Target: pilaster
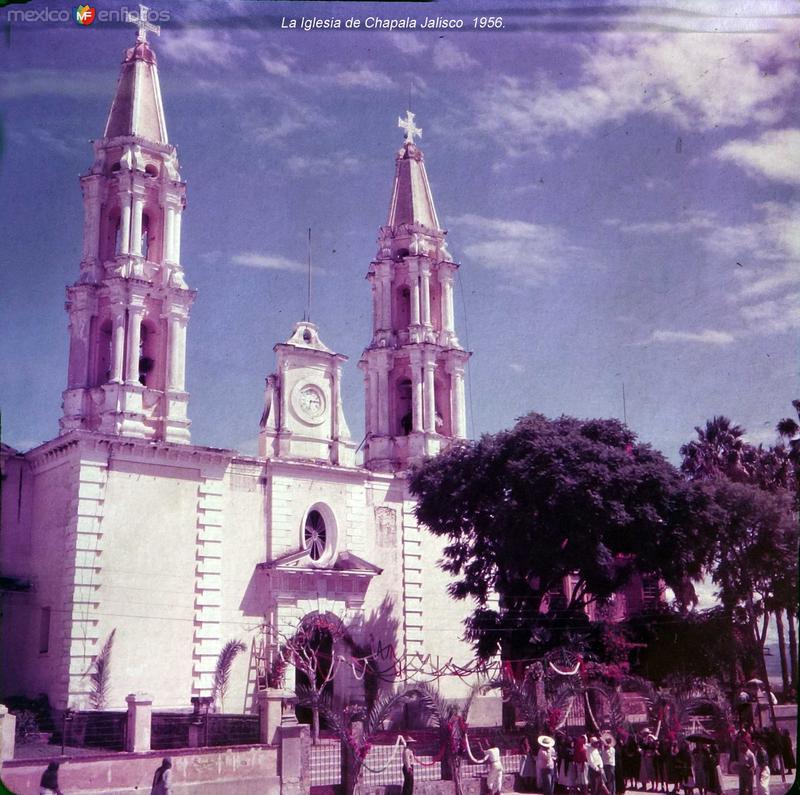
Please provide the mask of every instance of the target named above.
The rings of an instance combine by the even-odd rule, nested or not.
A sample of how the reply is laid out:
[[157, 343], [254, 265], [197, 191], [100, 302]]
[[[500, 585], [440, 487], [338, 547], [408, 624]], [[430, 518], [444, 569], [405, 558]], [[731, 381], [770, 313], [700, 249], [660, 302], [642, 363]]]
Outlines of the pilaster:
[[204, 477], [198, 487], [198, 507], [195, 576], [193, 662], [192, 696], [210, 696], [213, 685], [213, 674], [221, 645], [222, 561], [223, 480]]
[[73, 494], [70, 509], [71, 518], [64, 537], [66, 563], [62, 575], [68, 599], [62, 607], [64, 611], [63, 637], [66, 665], [64, 688], [66, 695], [64, 703], [55, 705], [58, 709], [69, 706], [88, 707], [89, 686], [85, 676], [101, 645], [99, 632], [104, 540], [102, 526], [107, 478], [107, 460], [99, 450], [90, 457], [81, 452], [75, 465]]

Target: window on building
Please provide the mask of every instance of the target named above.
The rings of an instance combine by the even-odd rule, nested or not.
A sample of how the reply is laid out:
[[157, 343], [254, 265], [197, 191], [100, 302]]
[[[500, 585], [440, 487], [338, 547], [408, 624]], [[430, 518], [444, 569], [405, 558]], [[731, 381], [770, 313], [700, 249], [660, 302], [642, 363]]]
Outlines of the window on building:
[[44, 654], [48, 653], [49, 649], [50, 627], [51, 619], [51, 607], [42, 607], [40, 614], [39, 641], [39, 653]]
[[397, 292], [396, 303], [396, 321], [395, 328], [401, 330], [409, 327], [411, 316], [411, 295], [408, 287], [403, 287]]
[[657, 605], [660, 597], [660, 592], [658, 580], [654, 577], [643, 577], [642, 592], [643, 607], [647, 608], [651, 608]]
[[146, 386], [154, 366], [154, 360], [152, 354], [154, 340], [152, 338], [153, 332], [149, 325], [143, 323], [141, 327], [140, 336], [139, 361], [139, 380], [141, 384]]
[[408, 435], [412, 429], [412, 382], [408, 379], [403, 379], [397, 383], [397, 415], [399, 424], [398, 431], [399, 435]]
[[318, 510], [310, 510], [306, 519], [304, 530], [304, 540], [305, 546], [312, 560], [320, 560], [325, 552], [327, 545], [327, 531], [324, 519]]

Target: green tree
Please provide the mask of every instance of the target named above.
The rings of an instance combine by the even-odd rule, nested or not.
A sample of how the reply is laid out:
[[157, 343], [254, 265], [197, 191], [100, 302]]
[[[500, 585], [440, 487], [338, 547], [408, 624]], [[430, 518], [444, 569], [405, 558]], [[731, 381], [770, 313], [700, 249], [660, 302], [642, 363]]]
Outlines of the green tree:
[[[548, 419], [537, 413], [521, 418], [511, 430], [457, 445], [413, 471], [409, 483], [417, 501], [417, 517], [433, 534], [447, 539], [440, 566], [454, 577], [449, 592], [457, 599], [473, 598], [478, 605], [466, 622], [467, 635], [482, 659], [500, 652], [506, 661], [538, 656], [577, 634], [592, 631], [584, 607], [591, 601], [608, 599], [638, 572], [662, 577], [667, 584], [678, 586], [686, 577], [699, 578], [707, 559], [708, 539], [712, 537], [714, 510], [707, 488], [688, 482], [660, 453], [637, 441], [635, 435], [617, 420]], [[549, 597], [570, 575], [571, 591], [563, 601]], [[490, 601], [496, 592], [500, 607], [494, 608]]]
[[[741, 484], [752, 490], [741, 490], [735, 504], [751, 517], [752, 511], [746, 510], [747, 494], [756, 503], [782, 506], [787, 523], [794, 524], [791, 518], [792, 504], [788, 496], [794, 492], [796, 500], [797, 444], [793, 445], [798, 426], [792, 419], [784, 419], [778, 425], [778, 433], [788, 440], [788, 446], [780, 443], [768, 448], [747, 444], [743, 439], [744, 429], [723, 416], [715, 416], [702, 428], [696, 427], [697, 437], [682, 447], [682, 471], [693, 481], [707, 480], [720, 487], [721, 506], [726, 510], [726, 531], [717, 538], [730, 540], [729, 532], [736, 534], [737, 523], [728, 510], [733, 504], [730, 491], [725, 484]], [[796, 599], [796, 557], [790, 540], [782, 552], [792, 557], [776, 561], [774, 557], [766, 558], [767, 564], [778, 562], [777, 567], [764, 573], [770, 583], [762, 583], [763, 593], [754, 600], [755, 608], [734, 594], [735, 585], [726, 574], [725, 551], [718, 543], [714, 566], [721, 569], [715, 573], [723, 604], [728, 606], [730, 621], [734, 620], [734, 607], [743, 612], [748, 630], [761, 655], [770, 614], [776, 618], [784, 691], [789, 690], [789, 678], [794, 683], [796, 674], [796, 639], [793, 635]], [[749, 565], [758, 568], [762, 551], [756, 542], [756, 535], [767, 532], [763, 527], [757, 532], [754, 526], [750, 538], [737, 537], [737, 543], [755, 545], [750, 552]], [[782, 614], [787, 611], [790, 635], [790, 654], [794, 662], [790, 676], [786, 660]], [[754, 610], [762, 623], [754, 630]], [[795, 401], [795, 408], [800, 410], [800, 402]], [[770, 503], [771, 496], [778, 500]], [[779, 538], [775, 543], [784, 544]]]

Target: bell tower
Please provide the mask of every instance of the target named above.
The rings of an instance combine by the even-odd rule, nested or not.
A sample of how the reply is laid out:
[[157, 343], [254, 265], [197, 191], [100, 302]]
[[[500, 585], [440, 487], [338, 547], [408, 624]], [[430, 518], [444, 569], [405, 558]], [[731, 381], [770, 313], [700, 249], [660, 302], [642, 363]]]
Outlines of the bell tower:
[[67, 289], [70, 343], [67, 389], [63, 393], [62, 433], [78, 429], [177, 443], [190, 443], [185, 385], [186, 326], [195, 291], [187, 289], [180, 258], [181, 219], [185, 203], [185, 183], [181, 181], [176, 149], [168, 140], [155, 55], [147, 40], [147, 33], [160, 31], [146, 21], [147, 9], [140, 6], [136, 44], [125, 52], [117, 87], [102, 138], [94, 142], [94, 164], [80, 180], [85, 212], [82, 256], [78, 281]]
[[405, 141], [395, 158], [395, 174], [387, 223], [379, 229], [378, 252], [367, 273], [373, 297], [373, 335], [359, 363], [366, 380], [366, 419], [365, 466], [379, 470], [401, 470], [445, 448], [454, 439], [466, 437], [464, 386], [464, 369], [470, 354], [461, 347], [454, 329], [453, 282], [458, 265], [452, 259], [436, 213], [421, 149], [414, 142], [423, 132], [414, 124], [414, 114], [407, 110], [406, 119], [398, 119], [398, 126], [405, 130]]

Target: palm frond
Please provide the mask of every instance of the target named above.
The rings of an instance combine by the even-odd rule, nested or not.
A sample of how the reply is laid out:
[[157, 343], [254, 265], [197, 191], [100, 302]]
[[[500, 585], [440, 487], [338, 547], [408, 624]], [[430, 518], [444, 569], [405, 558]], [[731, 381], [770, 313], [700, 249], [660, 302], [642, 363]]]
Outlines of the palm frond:
[[245, 644], [240, 640], [229, 640], [222, 648], [218, 656], [215, 668], [212, 690], [212, 699], [215, 703], [218, 697], [222, 702], [227, 691], [232, 666], [235, 659], [238, 655], [246, 650]]
[[398, 692], [382, 695], [376, 700], [366, 719], [364, 727], [364, 733], [367, 738], [371, 737], [382, 728], [382, 724], [390, 715], [395, 708], [401, 704], [408, 702], [409, 696], [404, 692]]
[[116, 629], [112, 629], [102, 648], [94, 658], [88, 675], [90, 687], [89, 701], [93, 709], [102, 710], [106, 705], [110, 683], [110, 658]]

